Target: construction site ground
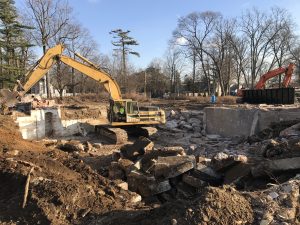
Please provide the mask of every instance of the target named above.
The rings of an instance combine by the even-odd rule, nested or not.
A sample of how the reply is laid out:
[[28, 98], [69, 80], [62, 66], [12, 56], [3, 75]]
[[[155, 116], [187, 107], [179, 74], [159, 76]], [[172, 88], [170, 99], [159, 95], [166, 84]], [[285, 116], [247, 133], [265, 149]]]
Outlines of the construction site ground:
[[[151, 104], [158, 105], [167, 111], [167, 125], [158, 126], [158, 132], [148, 139], [142, 152], [134, 145], [141, 140], [137, 137], [131, 137], [128, 143], [121, 145], [111, 144], [94, 133], [90, 133], [84, 136], [78, 135], [32, 141], [23, 139], [11, 115], [0, 116], [0, 224], [122, 224], [126, 225], [143, 224], [177, 225], [200, 224], [206, 225], [257, 224], [263, 225], [274, 224], [300, 224], [300, 200], [299, 195], [300, 175], [300, 159], [300, 134], [282, 138], [278, 134], [285, 129], [285, 135], [298, 121], [274, 126], [259, 135], [247, 137], [224, 138], [217, 135], [206, 135], [201, 121], [202, 109], [210, 105], [206, 103], [201, 104], [196, 102], [168, 100], [153, 100]], [[97, 118], [108, 103], [92, 97], [72, 97], [59, 102], [64, 107], [62, 115], [63, 119]], [[281, 168], [271, 172], [273, 164], [280, 162]], [[143, 187], [143, 179], [151, 184]], [[294, 167], [285, 166], [294, 162]], [[157, 184], [154, 189], [147, 189]], [[200, 176], [194, 175], [200, 171]], [[193, 125], [199, 121], [200, 125]], [[190, 113], [185, 115], [182, 111]]]

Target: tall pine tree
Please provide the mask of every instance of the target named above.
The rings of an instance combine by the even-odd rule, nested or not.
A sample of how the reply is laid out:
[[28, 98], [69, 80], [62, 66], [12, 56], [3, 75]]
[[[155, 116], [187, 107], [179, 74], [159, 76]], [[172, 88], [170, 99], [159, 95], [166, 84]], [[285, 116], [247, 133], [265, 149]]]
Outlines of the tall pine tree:
[[16, 79], [20, 79], [25, 73], [26, 61], [27, 57], [28, 49], [30, 45], [24, 36], [24, 30], [30, 28], [21, 24], [18, 20], [18, 16], [14, 0], [0, 0], [0, 87], [12, 87], [15, 83]]

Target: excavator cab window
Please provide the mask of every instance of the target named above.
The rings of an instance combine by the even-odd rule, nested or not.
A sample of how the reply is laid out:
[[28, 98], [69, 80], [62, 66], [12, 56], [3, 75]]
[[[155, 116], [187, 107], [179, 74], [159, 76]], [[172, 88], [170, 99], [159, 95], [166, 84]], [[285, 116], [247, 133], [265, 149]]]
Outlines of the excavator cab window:
[[111, 101], [110, 107], [111, 115], [112, 122], [126, 122], [126, 106], [124, 101]]
[[125, 104], [127, 104], [127, 114], [138, 114], [139, 111], [138, 104], [136, 101], [129, 101]]

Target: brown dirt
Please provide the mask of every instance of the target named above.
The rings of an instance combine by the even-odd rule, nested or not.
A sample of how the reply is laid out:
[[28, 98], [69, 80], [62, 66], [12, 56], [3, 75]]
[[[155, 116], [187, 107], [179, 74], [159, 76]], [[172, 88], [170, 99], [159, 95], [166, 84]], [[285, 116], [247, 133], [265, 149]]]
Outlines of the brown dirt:
[[[56, 149], [52, 150], [47, 149], [40, 144], [33, 142], [22, 140], [21, 135], [16, 131], [16, 127], [11, 118], [7, 116], [1, 116], [0, 119], [0, 178], [1, 182], [0, 189], [0, 223], [13, 224], [17, 223], [26, 224], [79, 224], [84, 217], [89, 214], [100, 214], [115, 210], [133, 207], [129, 202], [132, 196], [130, 192], [123, 191], [112, 182], [98, 174], [83, 162], [72, 155]], [[31, 167], [35, 167], [31, 176], [28, 199], [26, 207], [22, 209], [23, 198], [24, 194], [26, 179]]]
[[200, 196], [195, 198], [192, 200], [179, 200], [167, 203], [161, 207], [153, 210], [125, 211], [117, 211], [111, 212], [99, 218], [87, 222], [87, 224], [110, 225], [116, 224], [137, 225], [137, 224], [144, 225], [153, 225], [157, 224], [164, 225], [172, 224], [189, 225], [197, 224], [206, 225], [223, 225], [246, 224], [252, 224], [253, 220], [253, 212], [249, 201], [238, 192], [232, 188], [228, 187], [218, 188], [208, 187], [201, 191]]

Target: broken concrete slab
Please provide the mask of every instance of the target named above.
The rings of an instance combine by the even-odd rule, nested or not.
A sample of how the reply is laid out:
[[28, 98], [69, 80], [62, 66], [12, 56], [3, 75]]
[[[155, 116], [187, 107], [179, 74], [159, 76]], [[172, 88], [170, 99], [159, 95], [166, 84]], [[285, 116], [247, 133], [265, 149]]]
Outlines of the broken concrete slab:
[[300, 169], [300, 157], [296, 157], [294, 158], [290, 158], [280, 159], [269, 161], [265, 161], [256, 166], [252, 167], [251, 169], [251, 173], [253, 177], [259, 177], [268, 175], [274, 173], [282, 172], [292, 170], [296, 170]]
[[118, 164], [119, 166], [125, 173], [126, 174], [130, 173], [134, 168], [134, 163], [130, 160], [122, 158], [120, 160], [119, 158]]
[[134, 160], [135, 159], [139, 156], [145, 154], [146, 151], [149, 151], [153, 149], [154, 143], [150, 140], [149, 139], [144, 137], [140, 137], [140, 138], [130, 145], [125, 145], [121, 147], [121, 152], [125, 158], [132, 159]]
[[156, 179], [157, 178], [161, 178], [165, 179], [175, 177], [184, 173], [194, 168], [196, 164], [195, 156], [171, 156], [167, 157], [158, 157], [158, 158], [154, 166], [154, 171]]
[[130, 190], [136, 192], [140, 194], [144, 197], [148, 197], [149, 196], [154, 195], [170, 190], [171, 188], [170, 184], [168, 180], [161, 181], [157, 181], [154, 176], [150, 175], [143, 174], [137, 171], [132, 171], [129, 175], [128, 173], [127, 179], [128, 185]]
[[185, 152], [183, 148], [179, 146], [174, 146], [172, 147], [165, 147], [148, 152], [145, 153], [141, 159], [141, 169], [145, 172], [149, 172], [149, 168], [151, 168], [154, 164], [155, 163], [154, 160], [157, 160], [158, 157], [165, 157], [172, 156], [185, 155]]
[[207, 184], [206, 182], [200, 179], [193, 176], [187, 174], [183, 174], [182, 179], [183, 182], [193, 187], [198, 188], [206, 186]]
[[210, 164], [213, 169], [219, 172], [219, 171], [221, 172], [226, 170], [233, 166], [238, 164], [239, 163], [246, 163], [248, 160], [246, 156], [242, 155], [227, 155], [226, 153], [220, 152], [221, 153], [217, 153], [212, 159]]
[[215, 172], [212, 168], [200, 163], [198, 163], [194, 170], [190, 172], [190, 175], [203, 181], [205, 181], [211, 184], [216, 185], [221, 184], [222, 180], [222, 179], [221, 175]]
[[251, 167], [252, 165], [244, 163], [240, 163], [232, 167], [228, 170], [226, 172], [224, 178], [224, 184], [229, 184], [238, 182], [241, 178], [248, 176], [250, 173], [251, 175]]

